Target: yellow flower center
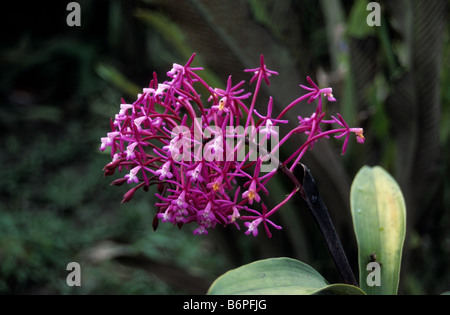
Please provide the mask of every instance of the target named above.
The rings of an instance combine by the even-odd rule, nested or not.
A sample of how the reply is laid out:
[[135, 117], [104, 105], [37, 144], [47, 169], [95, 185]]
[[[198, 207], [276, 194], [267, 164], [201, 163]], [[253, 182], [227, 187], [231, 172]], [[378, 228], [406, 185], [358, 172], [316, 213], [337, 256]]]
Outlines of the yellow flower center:
[[252, 190], [250, 190], [248, 194], [248, 198], [249, 200], [253, 200], [255, 197], [255, 192]]
[[364, 140], [365, 138], [363, 134], [363, 131], [356, 133], [357, 136]]
[[225, 102], [226, 103], [224, 99], [222, 98], [219, 102], [219, 110], [223, 110], [225, 106]]
[[363, 129], [361, 128], [358, 129], [360, 130], [356, 130], [355, 135], [356, 133], [356, 138], [359, 144], [360, 143], [364, 143], [365, 139], [364, 135], [363, 134]]
[[212, 187], [215, 192], [217, 192], [220, 188], [220, 184], [217, 182], [215, 182]]

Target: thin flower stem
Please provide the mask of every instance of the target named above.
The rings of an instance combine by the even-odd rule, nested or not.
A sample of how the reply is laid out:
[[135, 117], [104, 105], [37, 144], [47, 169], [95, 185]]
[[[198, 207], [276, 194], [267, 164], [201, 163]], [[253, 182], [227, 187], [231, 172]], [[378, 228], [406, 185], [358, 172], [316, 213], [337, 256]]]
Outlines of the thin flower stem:
[[349, 130], [345, 128], [341, 128], [343, 129], [335, 129], [326, 131], [308, 139], [301, 147], [287, 159], [283, 162], [284, 165], [288, 164], [293, 158], [303, 151], [305, 147], [307, 147], [313, 142], [321, 138], [331, 134], [346, 132]]
[[298, 192], [298, 188], [295, 188], [286, 198], [271, 210], [267, 213], [265, 217], [267, 218], [269, 217], [285, 204]]
[[283, 111], [278, 115], [277, 119], [281, 119], [289, 110], [297, 104], [310, 97], [315, 94], [313, 93], [315, 92], [310, 92], [312, 93], [308, 93], [298, 98], [285, 107]]
[[249, 125], [251, 118], [252, 120], [253, 114], [252, 116], [253, 111], [259, 91], [261, 85], [262, 77], [262, 71], [260, 71], [258, 77], [257, 82], [250, 107], [249, 112], [245, 126], [246, 129]]

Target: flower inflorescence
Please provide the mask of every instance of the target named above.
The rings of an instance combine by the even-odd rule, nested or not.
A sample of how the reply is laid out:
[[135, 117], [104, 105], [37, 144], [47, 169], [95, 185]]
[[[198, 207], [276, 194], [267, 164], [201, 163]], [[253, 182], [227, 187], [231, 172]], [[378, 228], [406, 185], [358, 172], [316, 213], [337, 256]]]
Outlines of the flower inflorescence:
[[[244, 91], [244, 80], [233, 86], [232, 77], [228, 78], [225, 89], [211, 87], [197, 72], [203, 68], [191, 67], [195, 54], [184, 65], [174, 64], [172, 69], [167, 73], [168, 79], [160, 84], [155, 72], [148, 88], [144, 88], [133, 103], [129, 104], [122, 100], [119, 112], [110, 122], [111, 130], [101, 141], [100, 151], [110, 147], [112, 161], [104, 167], [105, 175], [113, 175], [115, 170], [127, 172], [124, 176], [113, 181], [113, 186], [126, 183], [135, 185], [124, 195], [122, 202], [130, 201], [138, 189], [148, 190], [154, 184], [157, 188], [155, 194], [157, 198], [154, 228], [161, 222], [169, 222], [180, 227], [189, 223], [197, 223], [194, 234], [208, 234], [208, 230], [218, 225], [234, 225], [239, 229], [238, 221], [243, 221], [247, 234], [258, 235], [258, 227], [263, 226], [267, 235], [271, 237], [269, 226], [276, 229], [282, 229], [269, 218], [296, 194], [296, 188], [281, 202], [269, 211], [262, 200], [262, 195], [270, 195], [264, 185], [283, 167], [292, 172], [307, 150], [311, 148], [317, 140], [334, 134], [336, 138], [345, 137], [341, 153], [345, 153], [350, 134], [354, 132], [359, 143], [364, 142], [363, 130], [359, 128], [350, 128], [340, 114], [326, 121], [322, 106], [322, 96], [327, 97], [328, 101], [336, 101], [330, 88], [321, 89], [308, 77], [309, 86], [300, 86], [308, 92], [292, 102], [277, 116], [273, 116], [273, 98], [268, 99], [266, 116], [254, 109], [263, 79], [270, 86], [269, 77], [279, 74], [267, 68], [261, 55], [259, 67], [245, 70], [254, 74], [249, 83], [256, 83], [254, 94]], [[299, 124], [280, 139], [278, 125], [289, 122], [281, 118], [297, 104], [304, 100], [310, 103], [317, 100], [317, 109], [309, 118], [299, 117]], [[290, 138], [299, 134], [308, 134], [307, 140], [282, 163], [278, 157], [279, 148]], [[198, 92], [200, 87], [210, 95], [203, 97]], [[251, 98], [250, 106], [243, 102]]]

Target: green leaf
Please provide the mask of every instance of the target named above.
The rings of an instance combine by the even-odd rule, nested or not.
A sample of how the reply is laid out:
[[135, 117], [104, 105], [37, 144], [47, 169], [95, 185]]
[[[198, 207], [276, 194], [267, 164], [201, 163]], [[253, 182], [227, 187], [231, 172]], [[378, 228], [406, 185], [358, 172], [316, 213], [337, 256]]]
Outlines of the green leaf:
[[102, 63], [96, 65], [95, 71], [101, 78], [119, 88], [123, 91], [131, 96], [135, 96], [143, 90], [136, 85], [136, 84], [131, 81], [117, 69], [113, 66]]
[[189, 58], [192, 54], [192, 50], [183, 34], [176, 23], [169, 18], [168, 16], [153, 10], [137, 9], [135, 14], [137, 18], [141, 20], [149, 25], [160, 33], [166, 39], [171, 43], [176, 50], [180, 53], [183, 58]]
[[364, 294], [360, 289], [349, 285], [328, 285], [327, 281], [312, 267], [297, 260], [289, 258], [272, 258], [254, 262], [229, 271], [217, 279], [211, 286], [208, 292], [211, 295], [256, 295], [260, 294], [267, 295], [293, 295], [316, 294]]
[[[166, 15], [156, 12], [153, 10], [137, 9], [135, 15], [138, 18], [153, 28], [162, 35], [163, 38], [167, 39], [175, 50], [179, 53], [181, 57], [187, 60], [191, 57], [192, 53], [198, 49], [191, 47], [191, 44], [184, 34], [181, 28], [172, 20]], [[202, 78], [212, 86], [222, 86], [223, 84], [222, 80], [211, 70], [204, 69], [202, 72]], [[194, 66], [197, 62], [200, 66], [204, 64], [200, 56], [196, 56], [196, 60], [194, 62]]]
[[363, 291], [359, 288], [352, 285], [344, 284], [342, 284], [338, 283], [340, 284], [335, 284], [329, 285], [312, 293], [314, 295], [366, 295], [364, 291]]
[[[406, 208], [402, 193], [396, 181], [382, 168], [378, 166], [372, 167], [364, 166], [355, 177], [351, 189], [351, 209], [354, 227], [358, 244], [359, 258], [360, 282], [361, 289], [368, 294], [397, 294], [403, 245], [405, 237], [406, 223]], [[379, 263], [379, 269], [368, 268], [370, 261]], [[378, 275], [380, 282], [376, 283]]]
[[375, 30], [374, 27], [370, 27], [366, 22], [367, 16], [371, 12], [367, 10], [367, 6], [369, 2], [366, 0], [360, 0], [355, 2], [351, 10], [347, 26], [347, 34], [353, 37], [358, 39], [362, 39], [375, 34]]

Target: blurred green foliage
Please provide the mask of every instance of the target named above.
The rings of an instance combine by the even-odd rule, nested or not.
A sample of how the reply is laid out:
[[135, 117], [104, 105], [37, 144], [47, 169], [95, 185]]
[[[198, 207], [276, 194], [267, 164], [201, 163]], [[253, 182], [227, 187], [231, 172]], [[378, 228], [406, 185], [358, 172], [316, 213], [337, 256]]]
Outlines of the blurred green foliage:
[[[325, 104], [331, 112], [340, 111], [352, 124], [364, 127], [367, 141], [363, 147], [350, 144], [348, 154], [342, 158], [333, 143], [315, 147], [305, 162], [313, 172], [356, 271], [356, 244], [352, 233], [349, 206], [349, 191], [352, 178], [363, 164], [380, 164], [396, 177], [405, 193], [408, 223], [400, 293], [439, 293], [449, 289], [450, 215], [450, 171], [448, 164], [450, 141], [450, 91], [447, 4], [440, 0], [428, 5], [422, 0], [380, 1], [383, 9], [382, 28], [367, 29], [363, 1], [313, 0], [163, 1], [81, 0], [82, 27], [66, 26], [66, 2], [31, 3], [25, 7], [11, 3], [2, 22], [8, 31], [0, 44], [0, 273], [0, 293], [125, 294], [160, 294], [205, 293], [212, 280], [232, 267], [266, 257], [285, 256], [297, 258], [313, 266], [332, 282], [335, 270], [320, 235], [312, 224], [301, 200], [289, 203], [278, 218], [285, 228], [270, 240], [245, 237], [242, 232], [219, 229], [207, 237], [193, 237], [191, 231], [161, 224], [155, 234], [152, 230], [154, 194], [141, 192], [128, 204], [119, 205], [126, 187], [110, 187], [101, 173], [110, 156], [98, 151], [100, 140], [108, 131], [110, 118], [116, 114], [121, 97], [131, 102], [142, 87], [147, 86], [155, 70], [161, 79], [174, 62], [183, 63], [192, 52], [197, 52], [196, 63], [208, 69], [204, 74], [214, 84], [220, 86], [231, 73], [234, 81], [249, 79], [242, 70], [257, 66], [259, 55], [264, 53], [267, 64], [281, 74], [272, 81], [271, 89], [261, 91], [274, 97], [278, 109], [300, 94], [298, 86], [310, 74], [322, 85], [332, 85], [339, 105]], [[73, 260], [81, 263], [82, 287], [66, 286], [66, 265]], [[285, 193], [285, 183], [279, 182], [270, 187], [280, 196]], [[299, 115], [310, 115], [308, 106], [299, 107]]]

